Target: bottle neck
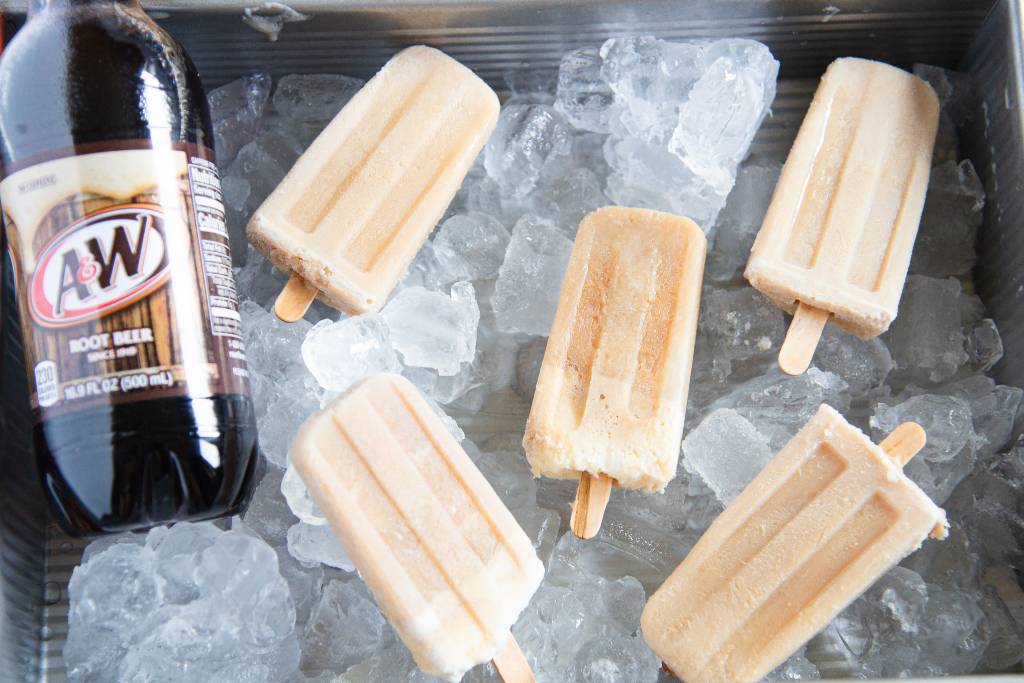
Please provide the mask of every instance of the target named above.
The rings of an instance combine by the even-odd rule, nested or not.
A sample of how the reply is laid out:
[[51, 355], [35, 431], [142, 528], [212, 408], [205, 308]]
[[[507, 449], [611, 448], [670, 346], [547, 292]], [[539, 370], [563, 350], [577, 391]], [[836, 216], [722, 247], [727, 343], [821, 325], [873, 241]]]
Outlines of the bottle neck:
[[119, 5], [136, 8], [140, 8], [140, 0], [30, 0], [28, 8], [28, 14], [31, 15], [49, 9], [56, 9], [86, 6]]

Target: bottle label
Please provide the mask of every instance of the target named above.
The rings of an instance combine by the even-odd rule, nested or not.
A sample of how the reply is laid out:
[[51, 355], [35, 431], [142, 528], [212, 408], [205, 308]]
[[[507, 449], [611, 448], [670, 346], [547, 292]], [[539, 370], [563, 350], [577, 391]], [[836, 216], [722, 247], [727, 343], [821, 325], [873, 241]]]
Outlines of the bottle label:
[[15, 271], [32, 401], [37, 420], [83, 408], [173, 396], [199, 398], [220, 394], [248, 394], [248, 377], [218, 171], [207, 148], [185, 143], [157, 146], [147, 140], [88, 145], [19, 164], [0, 181], [0, 201]]

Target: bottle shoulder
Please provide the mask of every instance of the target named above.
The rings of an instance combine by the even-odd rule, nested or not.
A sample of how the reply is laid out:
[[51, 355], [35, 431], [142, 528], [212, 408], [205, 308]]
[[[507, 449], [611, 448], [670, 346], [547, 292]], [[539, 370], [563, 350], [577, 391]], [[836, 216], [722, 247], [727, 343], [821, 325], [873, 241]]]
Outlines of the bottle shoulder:
[[202, 87], [191, 61], [178, 43], [140, 12], [113, 5], [53, 13], [43, 12], [33, 17], [13, 38], [0, 60], [0, 140], [5, 163], [73, 145], [111, 140], [148, 138], [152, 135], [169, 136], [171, 140], [211, 145], [209, 116]]

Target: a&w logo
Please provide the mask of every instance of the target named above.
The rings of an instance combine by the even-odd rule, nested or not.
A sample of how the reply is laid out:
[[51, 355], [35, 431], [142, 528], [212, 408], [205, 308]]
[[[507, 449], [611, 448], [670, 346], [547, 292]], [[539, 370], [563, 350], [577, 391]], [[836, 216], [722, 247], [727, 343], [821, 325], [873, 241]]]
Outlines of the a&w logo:
[[162, 215], [158, 207], [146, 205], [123, 205], [97, 211], [84, 217], [54, 237], [41, 253], [30, 284], [29, 302], [32, 316], [43, 326], [60, 327], [98, 317], [119, 309], [149, 294], [166, 282], [168, 275], [168, 259]]

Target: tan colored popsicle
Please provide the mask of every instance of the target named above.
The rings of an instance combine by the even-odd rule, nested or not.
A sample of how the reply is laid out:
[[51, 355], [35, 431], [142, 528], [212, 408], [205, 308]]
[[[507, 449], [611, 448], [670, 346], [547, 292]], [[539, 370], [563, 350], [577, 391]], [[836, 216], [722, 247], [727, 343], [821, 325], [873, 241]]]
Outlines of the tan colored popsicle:
[[823, 77], [786, 162], [744, 273], [751, 284], [795, 317], [778, 358], [781, 369], [789, 374], [801, 374], [809, 364], [827, 319], [864, 339], [884, 333], [896, 315], [925, 198], [938, 119], [938, 100], [929, 85], [912, 74], [880, 62], [845, 57], [832, 63]]
[[414, 386], [401, 376], [380, 375], [370, 378], [310, 418], [301, 427], [292, 445], [291, 460], [387, 617], [424, 673], [456, 682], [471, 667], [492, 659], [507, 683], [533, 682], [533, 674], [509, 631], [541, 582], [545, 571], [525, 533], [466, 454]]
[[705, 683], [752, 683], [761, 679], [831, 621], [836, 615], [895, 564], [919, 547], [928, 536], [946, 536], [945, 514], [900, 469], [926, 443], [923, 429], [915, 423], [903, 423], [878, 446], [825, 404], [712, 524], [681, 564], [649, 600], [641, 619], [644, 638], [670, 669], [683, 680]]
[[612, 486], [661, 491], [675, 475], [696, 332], [706, 240], [699, 228], [687, 218], [650, 210], [610, 207], [591, 212], [581, 223], [568, 268], [541, 369], [523, 444], [535, 475], [581, 480], [572, 523], [575, 534], [587, 539], [597, 533]]
[[301, 319], [315, 295], [337, 309], [356, 314], [379, 310], [448, 205], [496, 123], [500, 105], [494, 92], [472, 71], [436, 49], [418, 45], [399, 52], [344, 107], [294, 165], [282, 182], [254, 214], [248, 226], [248, 240], [279, 268], [291, 273], [291, 280], [274, 308], [286, 322]]

